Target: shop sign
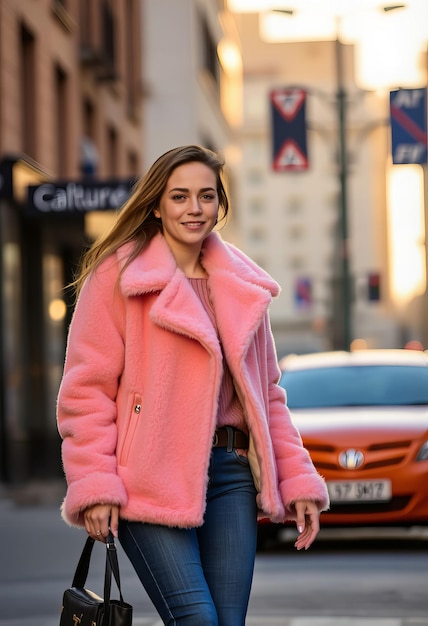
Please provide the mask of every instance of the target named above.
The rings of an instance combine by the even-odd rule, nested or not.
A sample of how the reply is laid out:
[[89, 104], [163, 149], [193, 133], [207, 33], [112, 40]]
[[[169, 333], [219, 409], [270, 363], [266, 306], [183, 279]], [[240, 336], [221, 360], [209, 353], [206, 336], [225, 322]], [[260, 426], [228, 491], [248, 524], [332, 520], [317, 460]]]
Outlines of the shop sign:
[[50, 214], [54, 213], [59, 214], [82, 213], [93, 211], [106, 211], [119, 209], [129, 197], [134, 181], [130, 179], [123, 180], [62, 182], [47, 182], [40, 185], [28, 187], [28, 196], [27, 211], [33, 215]]

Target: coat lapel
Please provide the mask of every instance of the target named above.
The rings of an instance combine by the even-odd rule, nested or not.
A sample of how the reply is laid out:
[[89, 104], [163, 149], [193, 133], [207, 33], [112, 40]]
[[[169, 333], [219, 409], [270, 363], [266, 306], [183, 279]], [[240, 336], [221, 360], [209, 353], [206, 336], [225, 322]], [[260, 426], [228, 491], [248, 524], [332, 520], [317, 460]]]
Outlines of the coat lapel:
[[273, 297], [279, 294], [279, 286], [269, 275], [238, 249], [229, 243], [225, 244], [215, 232], [205, 242], [203, 253], [203, 263], [210, 277], [209, 282], [213, 302], [216, 312], [219, 331], [224, 349], [231, 366], [236, 363], [238, 367], [245, 355], [263, 318], [267, 311]]
[[226, 272], [217, 272], [210, 280], [210, 287], [214, 306], [216, 313], [219, 332], [224, 349], [230, 360], [243, 359], [268, 308], [272, 298], [270, 293], [261, 287], [244, 281], [236, 276]]
[[221, 358], [221, 351], [218, 336], [204, 307], [188, 280], [178, 268], [170, 282], [160, 294], [158, 299], [151, 309], [151, 319], [160, 326], [170, 330], [193, 338], [205, 345], [208, 350]]
[[[121, 281], [121, 289], [126, 296], [135, 296], [149, 293], [158, 292], [159, 296], [150, 313], [152, 321], [159, 326], [189, 337], [196, 339], [206, 346], [209, 351], [221, 357], [221, 351], [218, 338], [206, 311], [184, 273], [178, 268], [175, 260], [163, 237], [159, 234], [151, 241], [149, 248], [132, 261], [122, 274]], [[123, 260], [127, 258], [130, 252], [129, 246], [123, 248], [120, 255]]]

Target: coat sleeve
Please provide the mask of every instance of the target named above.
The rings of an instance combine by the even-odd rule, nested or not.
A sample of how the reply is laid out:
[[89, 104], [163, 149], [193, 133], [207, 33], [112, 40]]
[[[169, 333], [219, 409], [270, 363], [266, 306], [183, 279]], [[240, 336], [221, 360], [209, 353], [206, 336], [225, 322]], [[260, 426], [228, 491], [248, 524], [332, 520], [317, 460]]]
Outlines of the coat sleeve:
[[101, 503], [124, 505], [127, 500], [125, 489], [118, 474], [115, 454], [117, 438], [116, 419], [116, 396], [124, 362], [124, 305], [117, 283], [118, 273], [113, 260], [108, 260], [99, 266], [94, 273], [86, 282], [80, 294], [73, 316], [69, 332], [64, 370], [57, 401], [57, 424], [62, 441], [62, 458], [68, 486], [61, 514], [70, 525], [83, 526], [83, 510], [90, 505]]
[[286, 394], [283, 388], [279, 386], [280, 371], [277, 358], [276, 351], [268, 320], [267, 319], [268, 330], [266, 334], [267, 363], [269, 410], [269, 427], [277, 468], [279, 490], [286, 513], [286, 519], [295, 519], [295, 510], [293, 505], [295, 501], [304, 499], [316, 502], [320, 511], [328, 509], [329, 503], [329, 497], [324, 479], [317, 471], [313, 464], [308, 451], [304, 448], [301, 437], [296, 427], [293, 423], [286, 401]]

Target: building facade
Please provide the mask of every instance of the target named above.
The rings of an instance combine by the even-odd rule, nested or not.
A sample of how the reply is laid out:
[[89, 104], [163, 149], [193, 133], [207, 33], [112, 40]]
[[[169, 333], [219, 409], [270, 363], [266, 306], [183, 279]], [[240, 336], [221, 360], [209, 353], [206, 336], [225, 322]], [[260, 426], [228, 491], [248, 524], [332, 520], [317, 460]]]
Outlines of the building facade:
[[[225, 171], [233, 207], [235, 195], [235, 170], [240, 158], [238, 134], [242, 119], [242, 60], [239, 37], [234, 17], [227, 9], [225, 0], [146, 0], [142, 5], [143, 69], [145, 79], [144, 124], [144, 162], [147, 167], [159, 156], [170, 148], [191, 143], [202, 145], [223, 154], [226, 162]], [[238, 234], [235, 228], [235, 212], [233, 209], [227, 225], [223, 230], [223, 235], [230, 240], [238, 240]]]
[[0, 480], [15, 483], [37, 478], [62, 475], [55, 415], [55, 403], [63, 364], [66, 334], [73, 306], [73, 293], [63, 287], [70, 283], [83, 249], [100, 229], [100, 220], [126, 197], [133, 178], [140, 173], [143, 159], [143, 127], [140, 10], [140, 0], [1, 0], [0, 5], [0, 263], [1, 282], [0, 303], [0, 393]]
[[[237, 160], [236, 132], [242, 109], [242, 65], [235, 23], [222, 0], [0, 0], [0, 376], [0, 483], [24, 483], [32, 479], [61, 477], [60, 444], [55, 418], [56, 398], [62, 372], [67, 332], [74, 305], [74, 293], [65, 287], [72, 281], [83, 249], [110, 224], [115, 211], [127, 196], [132, 183], [161, 153], [177, 145], [197, 143], [224, 153], [227, 163], [226, 173], [230, 194], [234, 195], [234, 166]], [[224, 232], [230, 240], [234, 235], [232, 219]]]

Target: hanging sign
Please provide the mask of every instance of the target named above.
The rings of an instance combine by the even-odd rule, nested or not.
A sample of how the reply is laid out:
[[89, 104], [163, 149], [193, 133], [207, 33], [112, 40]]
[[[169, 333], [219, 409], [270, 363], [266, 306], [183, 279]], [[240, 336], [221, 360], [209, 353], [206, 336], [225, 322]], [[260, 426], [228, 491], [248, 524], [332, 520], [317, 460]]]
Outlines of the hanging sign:
[[417, 89], [400, 89], [390, 92], [390, 112], [392, 143], [392, 158], [394, 164], [426, 164], [428, 151], [427, 112], [427, 88]]
[[270, 96], [272, 128], [272, 135], [273, 157], [272, 166], [274, 171], [303, 171], [308, 169], [308, 163], [306, 133], [306, 91], [299, 88], [278, 88], [271, 91]]

